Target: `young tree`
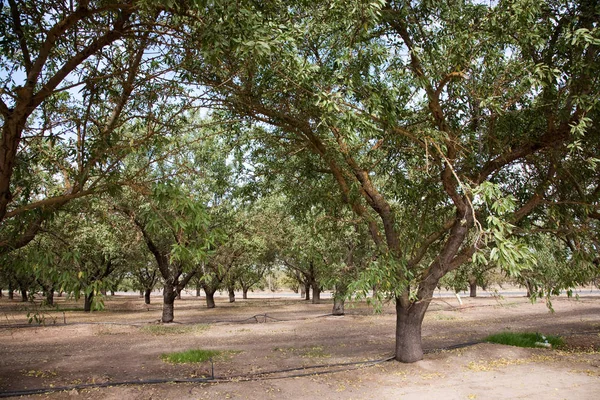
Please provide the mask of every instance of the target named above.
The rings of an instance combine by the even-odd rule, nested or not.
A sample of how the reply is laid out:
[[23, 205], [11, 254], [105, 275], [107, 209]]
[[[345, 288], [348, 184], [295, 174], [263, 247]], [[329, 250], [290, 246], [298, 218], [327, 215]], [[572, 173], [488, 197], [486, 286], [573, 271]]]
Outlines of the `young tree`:
[[163, 281], [163, 307], [162, 322], [167, 323], [174, 322], [174, 302], [177, 296], [197, 272], [196, 266], [205, 260], [210, 248], [214, 243], [215, 235], [210, 229], [210, 217], [203, 202], [181, 187], [177, 187], [172, 184], [156, 184], [150, 196], [145, 197], [138, 197], [138, 203], [134, 205], [120, 205], [119, 207], [131, 220], [142, 234], [147, 247], [155, 260]]

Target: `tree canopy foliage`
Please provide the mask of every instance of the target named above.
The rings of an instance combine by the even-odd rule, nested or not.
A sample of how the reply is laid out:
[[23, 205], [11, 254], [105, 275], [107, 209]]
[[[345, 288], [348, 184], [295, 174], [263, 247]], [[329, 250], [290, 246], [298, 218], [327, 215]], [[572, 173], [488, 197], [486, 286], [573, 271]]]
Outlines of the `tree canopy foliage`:
[[[375, 287], [380, 298], [395, 301], [397, 313], [396, 359], [411, 362], [422, 358], [420, 327], [432, 296], [444, 275], [471, 276], [461, 269], [497, 267], [515, 279], [525, 279], [533, 290], [547, 293], [588, 281], [598, 274], [599, 169], [600, 5], [592, 0], [573, 2], [520, 0], [435, 2], [394, 0], [254, 1], [81, 2], [69, 6], [48, 0], [34, 7], [26, 1], [10, 0], [2, 6], [1, 96], [2, 132], [0, 152], [0, 253], [26, 246], [57, 210], [76, 198], [102, 192], [119, 195], [121, 209], [131, 218], [154, 256], [165, 284], [173, 285], [169, 299], [198, 273], [207, 292], [216, 290], [241, 265], [256, 268], [269, 253], [318, 291], [326, 281], [345, 297], [349, 292], [368, 293]], [[279, 215], [278, 238], [243, 226], [251, 219], [261, 226], [260, 214]], [[287, 206], [268, 208], [279, 199]], [[247, 203], [260, 204], [248, 213]]]

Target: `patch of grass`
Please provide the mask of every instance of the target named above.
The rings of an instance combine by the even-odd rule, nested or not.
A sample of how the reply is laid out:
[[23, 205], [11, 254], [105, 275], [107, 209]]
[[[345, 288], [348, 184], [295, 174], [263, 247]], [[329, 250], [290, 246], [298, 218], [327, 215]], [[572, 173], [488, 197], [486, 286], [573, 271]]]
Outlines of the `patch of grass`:
[[191, 325], [148, 325], [141, 327], [141, 332], [157, 336], [169, 335], [190, 334], [194, 334], [202, 332], [208, 329], [210, 326], [206, 324], [195, 324]]
[[561, 337], [550, 335], [543, 335], [539, 333], [513, 332], [504, 332], [488, 336], [485, 341], [493, 343], [529, 348], [541, 347], [535, 344], [538, 343], [548, 343], [554, 348], [560, 347], [564, 345], [564, 341]]
[[240, 353], [240, 351], [225, 351], [213, 350], [193, 349], [188, 351], [170, 353], [161, 355], [161, 359], [166, 362], [173, 363], [199, 363], [207, 361], [211, 359], [216, 360], [223, 360], [228, 358], [234, 354]]

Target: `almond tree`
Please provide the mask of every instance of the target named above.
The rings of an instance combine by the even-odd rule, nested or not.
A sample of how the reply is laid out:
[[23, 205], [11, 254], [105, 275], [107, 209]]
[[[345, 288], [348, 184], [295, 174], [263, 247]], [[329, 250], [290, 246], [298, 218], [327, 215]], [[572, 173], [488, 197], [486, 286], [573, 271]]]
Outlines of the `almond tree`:
[[[260, 122], [252, 130], [257, 145], [273, 159], [285, 152], [289, 159], [301, 158], [316, 177], [329, 175], [340, 198], [365, 223], [379, 253], [377, 268], [366, 269], [358, 284], [366, 291], [376, 283], [396, 301], [396, 360], [413, 363], [423, 357], [420, 325], [440, 279], [477, 255], [478, 248], [490, 247], [489, 260], [514, 274], [533, 264], [531, 250], [516, 232], [528, 229], [539, 211], [555, 212], [557, 183], [567, 180], [569, 160], [584, 158], [588, 151], [599, 154], [595, 137], [599, 88], [598, 73], [598, 9], [594, 2], [580, 2], [562, 6], [552, 1], [506, 0], [489, 5], [478, 2], [422, 3], [395, 1], [313, 3], [270, 13], [268, 8], [254, 10], [262, 27], [220, 47], [218, 58], [201, 52], [185, 60], [184, 67], [200, 83], [212, 86], [216, 97], [231, 114]], [[597, 210], [597, 198], [581, 199], [593, 210]]]

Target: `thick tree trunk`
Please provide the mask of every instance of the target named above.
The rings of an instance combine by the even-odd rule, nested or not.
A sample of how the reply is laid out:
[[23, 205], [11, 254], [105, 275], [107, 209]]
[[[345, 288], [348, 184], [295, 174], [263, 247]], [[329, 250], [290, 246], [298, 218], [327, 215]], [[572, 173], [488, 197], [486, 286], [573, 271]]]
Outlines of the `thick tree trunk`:
[[248, 288], [243, 288], [242, 291], [243, 295], [243, 299], [247, 299], [248, 297]]
[[406, 309], [402, 307], [400, 299], [396, 299], [396, 314], [397, 318], [396, 325], [396, 352], [395, 359], [401, 362], [410, 363], [418, 361], [423, 358], [423, 353], [421, 337], [421, 331], [423, 319], [429, 303], [425, 301], [410, 304]]
[[8, 298], [9, 300], [13, 300], [14, 298], [14, 290], [11, 284], [9, 284], [8, 293]]
[[214, 295], [215, 291], [206, 291], [206, 289], [205, 288], [206, 300], [207, 308], [215, 308], [215, 306]]
[[312, 303], [313, 304], [320, 304], [320, 299], [321, 289], [317, 283], [316, 283], [312, 285], [313, 296]]
[[334, 297], [334, 303], [333, 307], [332, 314], [337, 316], [341, 316], [345, 314], [344, 307], [345, 303], [345, 299], [343, 297], [339, 298], [338, 297]]
[[235, 302], [235, 293], [234, 289], [230, 287], [229, 289], [228, 287], [229, 302], [231, 303]]
[[151, 289], [146, 288], [144, 294], [144, 300], [147, 305], [151, 304]]
[[334, 303], [332, 313], [334, 315], [340, 315], [338, 316], [344, 315], [345, 311], [344, 310], [345, 300], [348, 286], [344, 283], [338, 283], [335, 288], [334, 299]]
[[163, 291], [163, 302], [162, 323], [169, 323], [173, 322], [174, 318], [174, 303], [176, 296], [176, 292], [175, 294], [174, 288], [171, 284], [165, 283]]
[[311, 300], [310, 299], [310, 283], [306, 283], [304, 286], [304, 299], [307, 301]]
[[469, 280], [470, 296], [470, 297], [475, 298], [477, 295], [477, 285], [475, 280], [471, 280], [470, 282]]
[[89, 295], [85, 295], [84, 298], [84, 311], [87, 312], [91, 312], [91, 308], [94, 295], [93, 290]]
[[28, 300], [27, 290], [22, 289], [20, 290], [21, 292], [21, 302], [27, 302]]
[[4, 289], [0, 288], [0, 298], [4, 297], [3, 296], [3, 290]]
[[54, 290], [50, 289], [51, 290], [47, 290], [45, 294], [46, 296], [46, 304], [52, 306], [54, 305]]

